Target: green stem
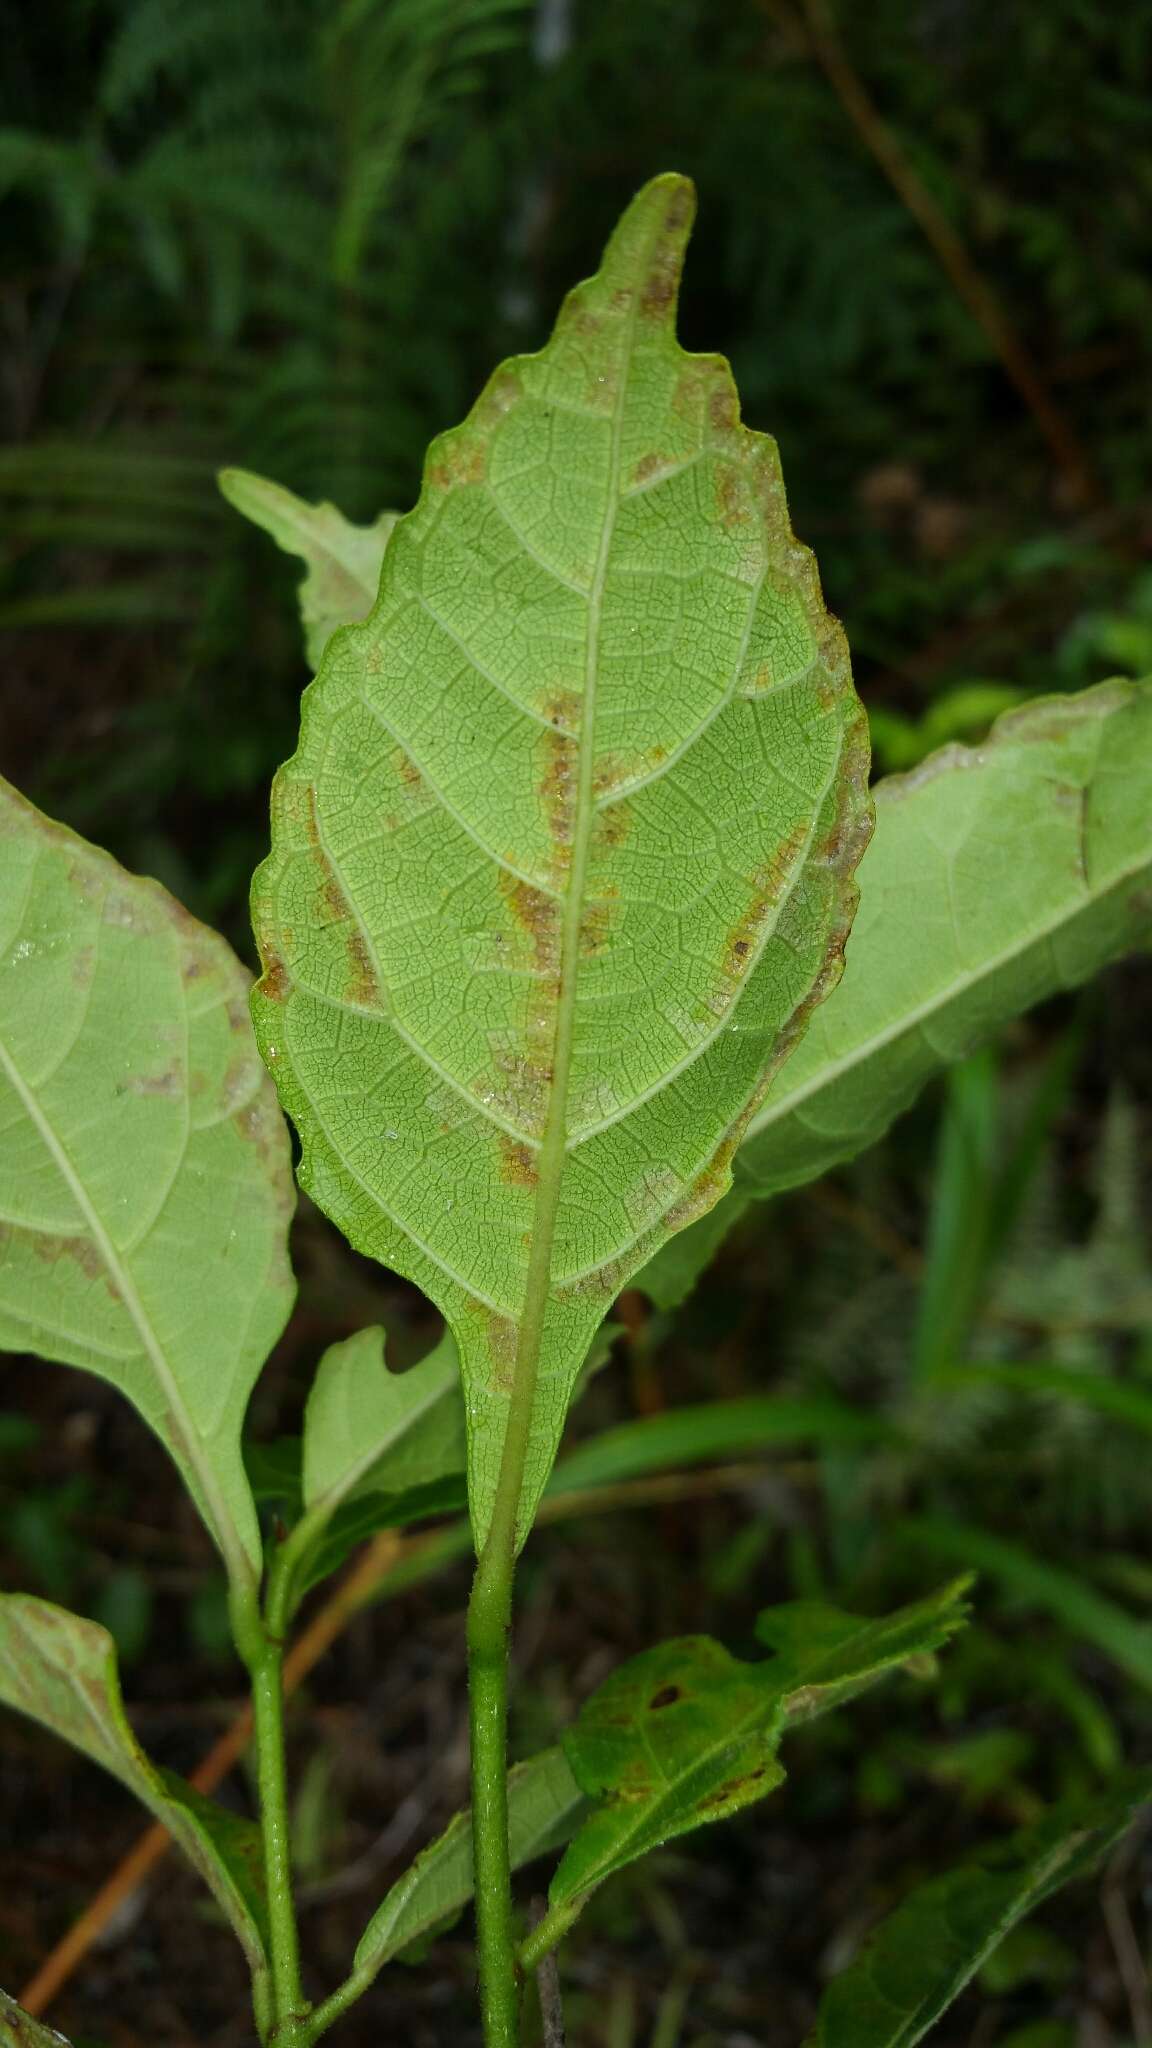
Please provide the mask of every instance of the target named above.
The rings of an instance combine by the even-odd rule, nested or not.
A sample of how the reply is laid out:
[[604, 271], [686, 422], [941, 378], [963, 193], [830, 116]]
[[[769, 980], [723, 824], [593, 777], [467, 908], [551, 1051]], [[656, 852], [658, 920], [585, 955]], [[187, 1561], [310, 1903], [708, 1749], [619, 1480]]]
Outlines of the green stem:
[[301, 1989], [298, 1943], [292, 1881], [285, 1762], [282, 1669], [283, 1651], [279, 1641], [266, 1636], [260, 1651], [250, 1661], [253, 1719], [257, 1750], [259, 1796], [271, 1943], [271, 2024], [268, 2036], [269, 2048], [307, 2048], [307, 2011]]
[[512, 1906], [507, 1797], [508, 1662], [517, 1515], [528, 1442], [532, 1388], [527, 1401], [515, 1401], [510, 1412], [492, 1523], [477, 1567], [468, 1610], [467, 1637], [469, 1667], [473, 1850], [481, 2006], [486, 2048], [515, 2048], [520, 2038], [520, 1980], [516, 1957]]

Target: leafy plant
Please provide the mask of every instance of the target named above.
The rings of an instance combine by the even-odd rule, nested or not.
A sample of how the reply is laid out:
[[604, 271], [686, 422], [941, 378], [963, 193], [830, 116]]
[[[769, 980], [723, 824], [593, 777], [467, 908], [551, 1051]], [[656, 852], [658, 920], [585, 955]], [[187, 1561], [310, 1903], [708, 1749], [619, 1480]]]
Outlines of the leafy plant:
[[[233, 1638], [250, 1675], [258, 1765], [259, 1833], [150, 1764], [125, 1720], [108, 1633], [38, 1599], [0, 1598], [4, 1699], [92, 1754], [162, 1816], [207, 1879], [245, 1948], [262, 2040], [308, 2048], [393, 1960], [475, 1898], [483, 2028], [490, 2048], [521, 2039], [521, 1979], [552, 1951], [601, 1884], [665, 1841], [748, 1806], [780, 1785], [783, 1738], [901, 1668], [923, 1676], [962, 1620], [965, 1581], [871, 1623], [810, 1600], [768, 1610], [757, 1628], [771, 1655], [749, 1663], [701, 1635], [656, 1645], [608, 1676], [555, 1747], [507, 1769], [507, 1664], [514, 1563], [546, 1491], [570, 1403], [604, 1353], [603, 1318], [629, 1280], [671, 1304], [743, 1203], [814, 1176], [877, 1137], [933, 1070], [1050, 990], [1079, 982], [1152, 928], [1152, 689], [1118, 683], [1011, 714], [983, 749], [946, 751], [877, 791], [873, 845], [863, 715], [809, 555], [791, 535], [774, 443], [743, 428], [727, 365], [680, 350], [673, 327], [692, 188], [668, 176], [643, 189], [542, 351], [501, 366], [462, 425], [433, 444], [416, 510], [365, 530], [235, 471], [224, 489], [310, 569], [301, 602], [320, 671], [305, 699], [300, 747], [274, 786], [272, 850], [252, 895], [263, 973], [251, 997], [258, 1044], [301, 1140], [300, 1181], [357, 1246], [416, 1282], [445, 1314], [446, 1336], [412, 1371], [390, 1371], [380, 1329], [358, 1331], [322, 1358], [296, 1445], [244, 1464], [240, 1425], [255, 1376], [291, 1305], [289, 1145], [248, 1028], [243, 969], [169, 897], [3, 790], [0, 1244], [0, 1338], [101, 1375], [125, 1391], [173, 1457], [227, 1568]], [[468, 1620], [473, 1800], [371, 1916], [345, 1981], [316, 2007], [301, 1985], [283, 1732], [283, 1648], [302, 1597], [366, 1535], [455, 1508], [465, 1465], [477, 1566]], [[857, 1998], [878, 2048], [916, 2040], [1015, 1919], [1103, 1850], [1152, 1785], [1137, 1775], [1106, 1809], [1054, 1814], [993, 1873], [956, 1874], [904, 1909], [830, 1998], [818, 2040], [852, 2040]], [[566, 1460], [569, 1488], [763, 1439], [865, 1440], [884, 1427], [833, 1402], [720, 1404], [693, 1444], [675, 1412], [610, 1434]], [[512, 1898], [513, 1870], [562, 1846], [544, 1919], [525, 1931]], [[262, 1547], [255, 1494], [267, 1487], [289, 1519]], [[923, 1970], [923, 1925], [948, 1923], [947, 1963]], [[925, 1538], [966, 1564], [964, 1531], [925, 1525]]]

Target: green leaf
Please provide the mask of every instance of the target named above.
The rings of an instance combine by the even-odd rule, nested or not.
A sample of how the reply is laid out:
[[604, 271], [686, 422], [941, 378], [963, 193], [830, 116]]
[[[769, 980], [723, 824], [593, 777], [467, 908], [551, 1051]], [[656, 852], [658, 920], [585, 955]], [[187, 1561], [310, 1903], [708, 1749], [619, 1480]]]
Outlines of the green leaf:
[[[392, 1373], [385, 1362], [385, 1331], [372, 1326], [329, 1348], [320, 1362], [305, 1412], [301, 1473], [302, 1519], [289, 1538], [280, 1566], [287, 1575], [288, 1607], [294, 1607], [310, 1586], [337, 1568], [355, 1545], [383, 1527], [405, 1526], [428, 1515], [455, 1511], [464, 1506], [464, 1420], [455, 1347], [448, 1333], [425, 1360], [404, 1373]], [[283, 1462], [276, 1468], [282, 1480], [287, 1470]]]
[[1011, 1928], [1065, 1883], [1089, 1874], [1152, 1794], [1152, 1772], [1133, 1773], [1091, 1800], [1073, 1800], [1052, 1809], [1043, 1819], [961, 1867], [920, 1887], [884, 1922], [857, 1959], [828, 1987], [808, 2048], [911, 2048], [928, 2032]]
[[1008, 1020], [1059, 989], [1072, 987], [1152, 933], [1152, 684], [1115, 681], [1074, 696], [1038, 700], [1000, 719], [981, 747], [948, 746], [907, 775], [887, 779], [876, 786], [876, 831], [859, 869], [860, 904], [840, 985], [816, 1014], [800, 1048], [770, 1086], [739, 1153], [736, 1184], [765, 1196], [807, 1181], [877, 1140], [935, 1070], [962, 1055]]
[[[458, 1913], [470, 1900], [473, 1890], [471, 1814], [466, 1811], [456, 1815], [443, 1834], [424, 1851], [390, 1891], [368, 1925], [356, 1950], [354, 1968], [368, 1981], [383, 1965]], [[561, 1749], [553, 1748], [512, 1769], [508, 1777], [509, 1841], [512, 1867], [517, 1869], [566, 1841], [587, 1805]]]
[[646, 186], [617, 229], [598, 275], [568, 298], [549, 346], [498, 370], [464, 424], [432, 445], [419, 505], [395, 527], [371, 620], [333, 640], [305, 701], [300, 749], [275, 784], [272, 854], [254, 884], [254, 917], [265, 970], [253, 1003], [259, 1040], [303, 1141], [302, 1182], [357, 1246], [420, 1284], [442, 1309], [460, 1349], [468, 1418], [470, 1499], [478, 1542], [487, 1530], [511, 1406], [530, 1422], [518, 1520], [522, 1537], [548, 1475], [576, 1376], [607, 1304], [668, 1236], [708, 1209], [729, 1184], [731, 1155], [770, 1076], [835, 978], [856, 895], [849, 879], [867, 835], [866, 734], [840, 631], [824, 610], [811, 556], [790, 536], [774, 443], [743, 428], [726, 364], [679, 350], [673, 312], [693, 202], [687, 181], [669, 176]]
[[398, 1494], [430, 1484], [464, 1468], [465, 1444], [455, 1347], [447, 1333], [429, 1356], [403, 1374], [390, 1371], [385, 1360], [385, 1331], [374, 1326], [330, 1347], [321, 1359], [306, 1407], [303, 1442], [303, 1497], [306, 1510], [324, 1516], [365, 1494]]
[[0, 1989], [0, 2048], [70, 2048], [70, 2044], [60, 2034], [30, 2016], [11, 1998]]
[[240, 1427], [251, 1386], [287, 1318], [294, 1292], [286, 1244], [293, 1198], [287, 1133], [258, 1058], [247, 1018], [248, 976], [222, 939], [193, 920], [159, 885], [130, 875], [0, 783], [0, 1120], [5, 1132], [0, 1168], [0, 1345], [86, 1368], [122, 1389], [169, 1449], [234, 1575], [257, 1570], [260, 1537], [240, 1452]]
[[332, 633], [341, 626], [364, 619], [376, 598], [385, 551], [399, 515], [383, 512], [369, 528], [351, 523], [331, 503], [310, 504], [279, 485], [242, 469], [227, 469], [219, 473], [219, 487], [225, 498], [242, 514], [269, 533], [282, 551], [301, 557], [309, 567], [298, 592], [308, 665], [315, 672]]
[[106, 1630], [47, 1602], [24, 1595], [0, 1595], [0, 1701], [44, 1724], [121, 1781], [172, 1834], [210, 1887], [243, 1946], [256, 1978], [265, 1972], [266, 1940], [260, 1838], [255, 1826], [210, 1803], [174, 1774], [159, 1770], [142, 1751], [126, 1718], [117, 1675], [115, 1645]]
[[958, 1581], [935, 1596], [880, 1621], [866, 1621], [806, 1602], [761, 1615], [757, 1633], [779, 1646], [780, 1654], [755, 1665], [740, 1661], [709, 1637], [692, 1637], [666, 1642], [632, 1659], [611, 1676], [586, 1703], [563, 1741], [577, 1784], [596, 1805], [565, 1853], [549, 1892], [552, 1908], [579, 1905], [606, 1878], [668, 1840], [737, 1811], [775, 1789], [785, 1777], [776, 1753], [786, 1727], [832, 1709], [896, 1668], [939, 1647], [964, 1622], [966, 1581]]

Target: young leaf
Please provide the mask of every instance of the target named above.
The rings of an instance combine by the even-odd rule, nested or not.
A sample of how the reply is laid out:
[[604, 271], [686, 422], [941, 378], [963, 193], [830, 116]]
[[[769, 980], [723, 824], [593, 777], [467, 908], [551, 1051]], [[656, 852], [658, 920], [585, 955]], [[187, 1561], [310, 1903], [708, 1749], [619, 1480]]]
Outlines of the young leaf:
[[708, 1637], [683, 1638], [657, 1646], [624, 1664], [585, 1704], [563, 1742], [576, 1782], [596, 1805], [565, 1853], [549, 1891], [551, 1907], [577, 1906], [606, 1878], [664, 1842], [709, 1821], [730, 1815], [775, 1789], [785, 1776], [775, 1754], [786, 1727], [836, 1707], [901, 1664], [938, 1648], [964, 1621], [964, 1581], [880, 1621], [865, 1621], [805, 1602], [762, 1615], [757, 1632], [780, 1646], [781, 1654], [757, 1664], [744, 1663]]
[[422, 1362], [403, 1373], [392, 1373], [385, 1361], [385, 1331], [374, 1326], [330, 1347], [321, 1359], [306, 1408], [303, 1441], [303, 1496], [306, 1509], [327, 1514], [364, 1492], [398, 1493], [463, 1469], [464, 1445], [454, 1346], [447, 1334]]
[[1081, 983], [1111, 959], [1152, 936], [1152, 684], [1115, 681], [1069, 697], [1038, 700], [1001, 718], [980, 747], [947, 746], [907, 775], [888, 778], [876, 787], [876, 832], [859, 871], [860, 903], [843, 978], [753, 1118], [738, 1159], [737, 1184], [764, 1195], [807, 1181], [877, 1140], [937, 1068], [960, 1057], [1006, 1021], [1054, 992]]
[[29, 2015], [11, 1998], [0, 1989], [0, 2048], [70, 2048], [70, 2044], [60, 2034]]
[[980, 747], [947, 746], [911, 772], [876, 784], [876, 831], [858, 869], [860, 902], [841, 982], [819, 1010], [799, 1047], [769, 1087], [735, 1160], [735, 1185], [718, 1209], [657, 1256], [636, 1281], [660, 1307], [679, 1305], [751, 1201], [805, 1183], [876, 1142], [937, 1069], [958, 1059], [1020, 1012], [1062, 988], [1073, 987], [1152, 934], [1152, 684], [1116, 681], [1067, 697], [1038, 700], [1001, 718]]
[[[386, 1963], [459, 1912], [473, 1895], [472, 1820], [467, 1811], [456, 1815], [443, 1834], [425, 1850], [389, 1892], [369, 1924], [356, 1949], [354, 1968], [368, 1980]], [[510, 1770], [508, 1780], [510, 1863], [517, 1869], [566, 1841], [587, 1805], [562, 1750], [553, 1748]]]
[[882, 1925], [858, 1957], [827, 1989], [808, 2048], [913, 2048], [941, 2016], [1012, 1927], [1065, 1883], [1087, 1875], [1128, 1826], [1139, 1808], [1152, 1796], [1152, 1772], [1131, 1773], [1091, 1800], [1071, 1800], [966, 1865], [917, 1889]]
[[463, 425], [432, 446], [419, 505], [393, 531], [372, 618], [335, 639], [305, 700], [300, 749], [275, 784], [272, 854], [254, 884], [255, 922], [265, 970], [253, 1004], [259, 1040], [303, 1140], [302, 1182], [357, 1246], [411, 1277], [441, 1306], [460, 1350], [468, 1416], [470, 1497], [478, 1542], [487, 1531], [510, 1411], [530, 1422], [517, 1526], [522, 1537], [549, 1471], [576, 1375], [605, 1307], [635, 1269], [726, 1189], [732, 1153], [771, 1074], [835, 979], [855, 899], [850, 878], [867, 836], [866, 735], [840, 630], [824, 611], [811, 556], [791, 538], [774, 444], [742, 427], [728, 366], [678, 348], [673, 313], [693, 198], [686, 180], [665, 176], [643, 190], [615, 232], [598, 275], [568, 298], [547, 348], [499, 369]]
[[253, 1044], [246, 1008], [248, 977], [223, 940], [193, 920], [159, 885], [130, 874], [0, 784], [0, 1119], [6, 1131], [0, 1169], [0, 1348], [30, 1351], [92, 1371], [122, 1389], [169, 1449], [234, 1575], [257, 1569], [260, 1537], [240, 1453], [240, 1425], [253, 1381], [286, 1320], [294, 1293], [286, 1243], [293, 1198], [287, 1134]]
[[173, 1774], [157, 1769], [140, 1748], [127, 1720], [120, 1691], [113, 1640], [103, 1628], [29, 1595], [0, 1595], [0, 1701], [44, 1724], [121, 1781], [173, 1835], [210, 1887], [243, 1946], [256, 1979], [265, 1971], [265, 1916], [260, 1839], [256, 1827], [212, 1804]]
[[306, 1408], [302, 1449], [302, 1521], [287, 1540], [291, 1562], [290, 1606], [314, 1583], [335, 1569], [356, 1543], [383, 1527], [402, 1525], [423, 1515], [454, 1510], [464, 1505], [461, 1481], [465, 1464], [464, 1419], [455, 1346], [447, 1333], [428, 1357], [405, 1373], [391, 1373], [385, 1361], [385, 1331], [372, 1326], [329, 1348], [321, 1359]]
[[278, 484], [241, 469], [225, 469], [217, 477], [222, 494], [238, 511], [268, 532], [283, 551], [301, 557], [309, 567], [298, 591], [307, 663], [315, 673], [331, 634], [340, 626], [364, 619], [376, 599], [384, 553], [399, 515], [386, 511], [368, 528], [351, 523], [331, 503], [309, 504]]

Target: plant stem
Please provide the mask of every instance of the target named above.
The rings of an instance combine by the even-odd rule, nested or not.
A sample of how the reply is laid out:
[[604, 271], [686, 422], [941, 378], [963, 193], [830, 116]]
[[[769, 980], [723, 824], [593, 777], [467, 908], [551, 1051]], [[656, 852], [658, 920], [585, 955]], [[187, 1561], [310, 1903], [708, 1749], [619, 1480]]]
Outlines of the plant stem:
[[267, 2040], [277, 2048], [304, 2048], [308, 2038], [305, 2006], [301, 1990], [298, 1944], [292, 1881], [285, 1767], [282, 1670], [283, 1652], [279, 1641], [266, 1637], [259, 1653], [250, 1662], [253, 1718], [257, 1749], [260, 1809], [271, 1942], [272, 2022]]
[[515, 1519], [509, 1529], [498, 1531], [496, 1517], [478, 1564], [468, 1610], [467, 1635], [469, 1666], [473, 1845], [481, 2006], [486, 2048], [515, 2048], [519, 2040], [520, 1990], [513, 1929], [507, 1795], [508, 1638], [511, 1617]]

